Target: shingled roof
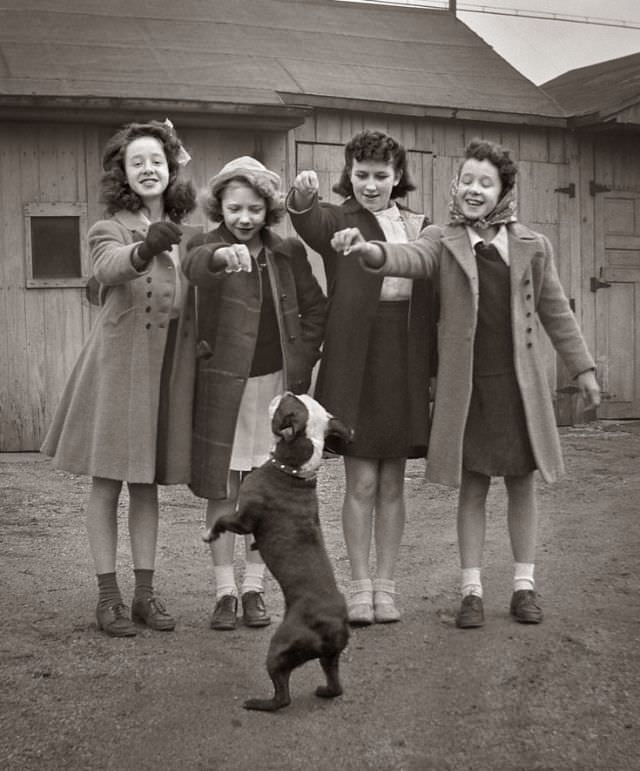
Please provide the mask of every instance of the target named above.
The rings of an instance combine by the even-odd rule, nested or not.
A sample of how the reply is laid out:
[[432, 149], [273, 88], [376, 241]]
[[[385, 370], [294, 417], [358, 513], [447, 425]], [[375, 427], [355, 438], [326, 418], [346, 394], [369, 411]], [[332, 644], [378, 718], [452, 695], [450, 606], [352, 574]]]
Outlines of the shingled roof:
[[554, 98], [571, 117], [571, 123], [576, 126], [621, 125], [640, 127], [640, 52], [631, 55], [572, 70], [543, 84], [541, 88]]
[[564, 125], [563, 112], [554, 101], [512, 67], [467, 26], [447, 11], [318, 0], [180, 0], [4, 0], [0, 8], [0, 114], [36, 106], [107, 109], [128, 104], [167, 104], [186, 113], [239, 112], [287, 116], [294, 122], [309, 105], [411, 114], [539, 124]]

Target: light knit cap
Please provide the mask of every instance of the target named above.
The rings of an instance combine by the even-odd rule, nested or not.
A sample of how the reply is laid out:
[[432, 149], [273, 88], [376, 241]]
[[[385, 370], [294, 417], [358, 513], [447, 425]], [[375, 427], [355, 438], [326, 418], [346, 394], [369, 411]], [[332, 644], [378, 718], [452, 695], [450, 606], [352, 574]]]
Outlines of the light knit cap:
[[215, 175], [209, 181], [210, 194], [214, 195], [229, 181], [238, 177], [245, 178], [251, 184], [265, 185], [273, 191], [273, 195], [277, 196], [280, 191], [281, 180], [278, 174], [268, 169], [256, 159], [250, 156], [241, 156], [230, 161]]

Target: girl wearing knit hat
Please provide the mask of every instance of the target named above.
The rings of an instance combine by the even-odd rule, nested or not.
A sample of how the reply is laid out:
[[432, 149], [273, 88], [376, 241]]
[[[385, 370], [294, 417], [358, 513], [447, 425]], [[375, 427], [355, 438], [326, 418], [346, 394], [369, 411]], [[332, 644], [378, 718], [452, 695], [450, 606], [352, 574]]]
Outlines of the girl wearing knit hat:
[[[285, 390], [304, 394], [310, 385], [312, 368], [319, 357], [324, 331], [326, 299], [311, 270], [303, 244], [295, 238], [282, 239], [270, 229], [285, 214], [278, 175], [250, 156], [243, 156], [230, 161], [210, 180], [201, 202], [206, 215], [219, 226], [209, 233], [198, 235], [190, 242], [184, 271], [198, 289], [198, 359], [195, 400], [191, 490], [207, 500], [207, 527], [211, 527], [219, 517], [234, 511], [242, 475], [268, 460], [272, 439], [267, 409], [272, 398]], [[235, 536], [229, 532], [210, 544], [216, 584], [216, 604], [210, 622], [211, 629], [230, 630], [236, 627], [238, 596], [233, 566]], [[247, 536], [245, 572], [241, 592], [244, 623], [254, 628], [270, 624], [263, 600], [263, 562]]]

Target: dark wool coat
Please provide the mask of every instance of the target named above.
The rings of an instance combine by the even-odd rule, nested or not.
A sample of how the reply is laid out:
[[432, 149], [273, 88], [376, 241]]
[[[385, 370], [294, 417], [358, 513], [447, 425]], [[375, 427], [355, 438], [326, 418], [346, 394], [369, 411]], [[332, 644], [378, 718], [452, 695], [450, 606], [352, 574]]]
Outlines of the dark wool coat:
[[[166, 251], [153, 258], [144, 272], [138, 273], [131, 263], [131, 253], [145, 236], [147, 228], [139, 215], [122, 210], [111, 219], [94, 223], [88, 235], [94, 275], [101, 286], [101, 308], [67, 383], [42, 448], [43, 452], [53, 457], [55, 467], [74, 473], [139, 483], [188, 483], [190, 474], [191, 424], [195, 368], [195, 315], [194, 292], [183, 276], [185, 305], [180, 317], [170, 379], [168, 440], [166, 477], [156, 480], [156, 448], [161, 372], [176, 283], [174, 264]], [[181, 258], [186, 243], [198, 230], [182, 225]]]
[[242, 396], [250, 373], [258, 332], [262, 299], [262, 280], [270, 280], [281, 340], [285, 389], [303, 394], [310, 386], [312, 369], [320, 354], [326, 314], [326, 299], [311, 270], [303, 244], [295, 238], [283, 239], [265, 228], [262, 232], [267, 264], [267, 271], [254, 269], [250, 272], [226, 273], [224, 269], [212, 270], [211, 252], [236, 241], [222, 224], [215, 230], [192, 238], [183, 270], [197, 288], [198, 328], [198, 356], [192, 458], [192, 491], [201, 498], [218, 499], [227, 497], [227, 481], [234, 434]]
[[[303, 212], [297, 212], [289, 206], [289, 213], [296, 231], [323, 259], [327, 281], [329, 309], [322, 359], [314, 396], [330, 412], [352, 427], [357, 423], [369, 337], [377, 311], [383, 277], [365, 271], [356, 259], [335, 252], [329, 243], [335, 231], [348, 227], [358, 227], [366, 240], [384, 239], [384, 234], [374, 214], [363, 208], [353, 197], [338, 205], [318, 202], [315, 197], [311, 207]], [[411, 433], [408, 438], [410, 446], [426, 448], [428, 440], [429, 416], [429, 380], [435, 375], [437, 306], [433, 284], [425, 280], [416, 280], [413, 285], [409, 320], [408, 385]], [[400, 208], [410, 239], [416, 238], [424, 223], [424, 216]]]
[[[438, 282], [440, 300], [440, 318], [438, 332], [438, 383], [427, 466], [428, 480], [454, 486], [460, 486], [464, 433], [472, 390], [474, 338], [477, 320], [479, 290], [476, 260], [465, 227], [461, 225], [442, 227], [433, 225], [425, 229], [412, 244], [379, 243], [385, 254], [385, 265], [374, 274], [416, 277], [431, 276]], [[550, 243], [547, 237], [517, 223], [507, 225], [510, 263], [511, 312], [515, 370], [523, 402], [529, 436], [537, 467], [547, 483], [556, 480], [564, 471], [558, 432], [544, 363], [542, 325], [572, 377], [594, 367], [594, 361], [588, 351], [557, 274]]]

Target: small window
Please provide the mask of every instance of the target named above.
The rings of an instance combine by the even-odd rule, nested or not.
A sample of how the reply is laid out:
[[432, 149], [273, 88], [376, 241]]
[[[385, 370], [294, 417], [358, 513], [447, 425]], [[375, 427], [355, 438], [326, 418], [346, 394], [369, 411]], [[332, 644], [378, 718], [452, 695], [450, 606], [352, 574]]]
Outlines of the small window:
[[25, 205], [25, 212], [27, 267], [27, 287], [35, 288], [52, 287], [81, 287], [86, 284], [87, 262], [84, 234], [86, 233], [87, 211], [85, 203], [30, 203]]

